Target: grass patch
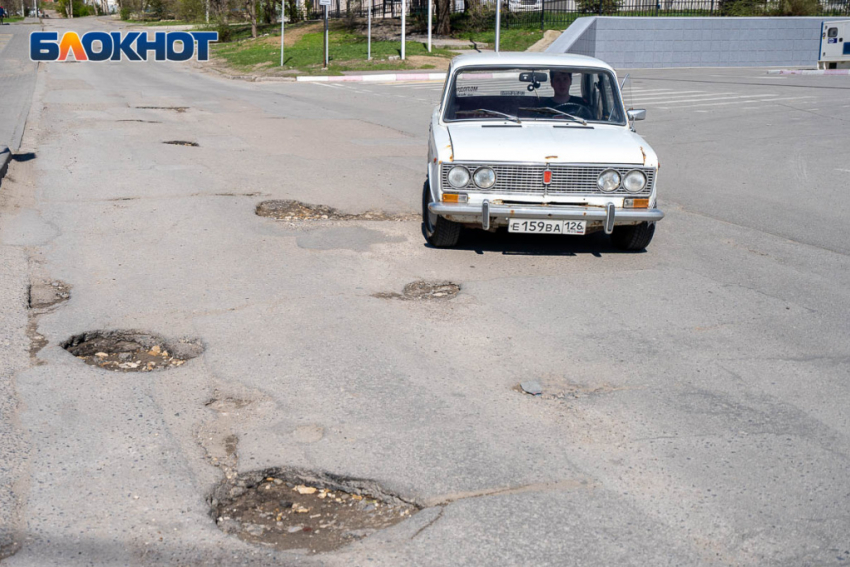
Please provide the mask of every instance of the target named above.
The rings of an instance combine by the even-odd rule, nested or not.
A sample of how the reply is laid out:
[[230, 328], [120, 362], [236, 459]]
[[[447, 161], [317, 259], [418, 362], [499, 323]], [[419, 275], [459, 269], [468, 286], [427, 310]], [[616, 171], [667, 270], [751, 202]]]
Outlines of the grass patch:
[[[500, 51], [524, 51], [533, 44], [542, 39], [544, 34], [540, 30], [520, 29], [503, 29], [500, 33]], [[495, 30], [490, 31], [470, 32], [457, 33], [456, 37], [469, 40], [478, 43], [487, 43], [492, 49], [495, 45]]]
[[24, 20], [24, 17], [20, 16], [8, 16], [4, 18], [4, 23], [10, 23], [19, 22]]
[[155, 21], [149, 21], [139, 22], [146, 26], [163, 26], [186, 25], [202, 25], [202, 22], [195, 22], [176, 20], [159, 20]]
[[[372, 61], [367, 61], [367, 38], [363, 35], [339, 28], [329, 31], [329, 70], [323, 70], [323, 32], [311, 31], [300, 35], [294, 45], [285, 46], [284, 69], [294, 69], [306, 74], [340, 74], [344, 71], [385, 70], [399, 70], [423, 68], [421, 64], [417, 66], [408, 61], [390, 60], [390, 56], [400, 56], [400, 43], [396, 41], [373, 41], [371, 47]], [[269, 29], [269, 35], [255, 40], [245, 40], [215, 45], [213, 49], [215, 56], [223, 59], [233, 68], [244, 71], [273, 66], [279, 68], [280, 58], [280, 39], [279, 28], [273, 32]], [[406, 42], [406, 56], [428, 56], [427, 48], [423, 43]], [[430, 56], [437, 58], [449, 58], [454, 55], [450, 50], [434, 48]], [[295, 32], [310, 23], [287, 26], [286, 34]]]

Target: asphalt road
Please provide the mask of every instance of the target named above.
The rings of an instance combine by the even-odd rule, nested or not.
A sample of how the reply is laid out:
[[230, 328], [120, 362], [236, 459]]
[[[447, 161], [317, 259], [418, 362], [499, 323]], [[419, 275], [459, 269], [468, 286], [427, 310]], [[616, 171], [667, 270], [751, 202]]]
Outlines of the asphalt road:
[[[647, 253], [619, 254], [602, 235], [553, 239], [470, 233], [457, 250], [427, 248], [417, 221], [289, 223], [255, 216], [255, 204], [269, 198], [290, 198], [357, 211], [417, 212], [424, 173], [428, 119], [440, 85], [249, 84], [216, 78], [179, 64], [65, 64], [42, 66], [22, 147], [33, 159], [13, 163], [1, 187], [0, 248], [11, 269], [72, 284], [71, 299], [37, 320], [37, 331], [49, 341], [37, 358], [14, 367], [16, 453], [0, 444], [0, 460], [13, 463], [14, 508], [2, 508], [19, 548], [3, 566], [92, 565], [840, 565], [850, 562], [848, 499], [850, 332], [850, 241], [845, 234], [850, 77], [769, 77], [762, 69], [634, 71], [631, 97], [650, 112], [639, 128], [661, 157], [660, 206], [667, 212]], [[223, 474], [214, 461], [236, 435], [239, 472], [287, 465], [373, 480], [425, 508], [413, 518], [334, 553], [311, 557], [251, 546], [216, 529], [206, 499]], [[95, 329], [136, 329], [205, 341], [205, 355], [167, 373], [117, 374], [87, 366], [58, 346], [71, 335]], [[461, 294], [450, 302], [420, 303], [373, 297], [421, 278], [461, 283]], [[26, 288], [11, 277], [8, 339], [10, 360], [21, 361]], [[538, 379], [546, 394], [538, 399], [516, 391], [518, 381]], [[237, 411], [214, 411], [211, 399], [249, 402]], [[111, 24], [80, 18], [75, 29]], [[174, 140], [198, 142], [199, 147], [165, 145]]]

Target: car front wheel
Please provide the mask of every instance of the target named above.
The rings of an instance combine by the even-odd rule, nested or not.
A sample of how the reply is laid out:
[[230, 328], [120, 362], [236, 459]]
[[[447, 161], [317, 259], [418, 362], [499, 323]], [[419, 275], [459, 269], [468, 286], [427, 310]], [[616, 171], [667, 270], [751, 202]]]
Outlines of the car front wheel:
[[632, 225], [615, 227], [611, 235], [611, 240], [615, 247], [625, 251], [637, 251], [645, 249], [650, 243], [654, 235], [655, 229], [655, 222], [644, 222], [636, 225]]
[[426, 180], [423, 187], [423, 196], [422, 200], [423, 204], [423, 221], [424, 231], [427, 241], [432, 245], [440, 248], [453, 247], [458, 243], [462, 227], [459, 223], [452, 222], [429, 211], [428, 206], [432, 201], [429, 181]]

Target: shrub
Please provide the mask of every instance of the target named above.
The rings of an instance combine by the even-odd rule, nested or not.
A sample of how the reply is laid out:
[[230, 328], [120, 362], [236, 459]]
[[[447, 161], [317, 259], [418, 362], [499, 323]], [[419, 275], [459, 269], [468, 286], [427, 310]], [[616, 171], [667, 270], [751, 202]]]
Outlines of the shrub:
[[820, 12], [821, 6], [819, 0], [781, 0], [778, 10], [776, 15], [785, 16], [817, 16]]
[[130, 19], [132, 15], [132, 10], [130, 7], [122, 6], [120, 9], [120, 17], [121, 19], [126, 21], [130, 20]]
[[225, 22], [221, 20], [217, 22], [215, 29], [218, 33], [218, 42], [223, 43], [229, 42], [233, 40], [233, 35], [231, 27]]
[[577, 0], [577, 7], [579, 12], [588, 13], [609, 15], [618, 13], [620, 2], [619, 0]]

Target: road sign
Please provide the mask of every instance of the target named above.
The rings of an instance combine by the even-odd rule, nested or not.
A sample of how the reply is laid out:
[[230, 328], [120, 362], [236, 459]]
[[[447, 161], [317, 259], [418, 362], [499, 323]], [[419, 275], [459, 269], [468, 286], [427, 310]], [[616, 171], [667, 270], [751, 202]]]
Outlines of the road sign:
[[331, 6], [331, 0], [319, 0], [319, 5], [322, 6]]

